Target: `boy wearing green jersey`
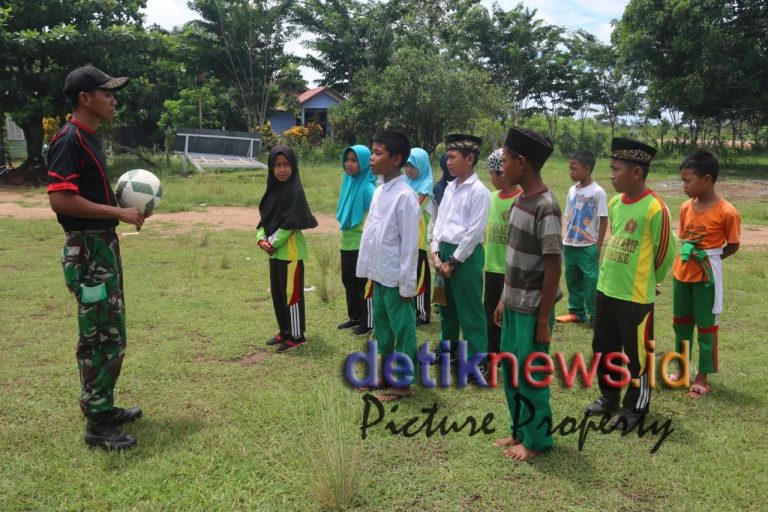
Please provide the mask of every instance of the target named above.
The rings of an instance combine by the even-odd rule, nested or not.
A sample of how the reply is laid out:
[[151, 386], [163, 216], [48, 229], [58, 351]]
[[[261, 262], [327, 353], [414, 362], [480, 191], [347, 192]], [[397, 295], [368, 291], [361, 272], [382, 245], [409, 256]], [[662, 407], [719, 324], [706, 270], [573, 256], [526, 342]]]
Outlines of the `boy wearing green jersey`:
[[484, 305], [486, 313], [488, 330], [488, 353], [496, 353], [500, 351], [501, 328], [494, 323], [493, 319], [495, 310], [504, 288], [504, 282], [507, 246], [509, 233], [509, 223], [510, 211], [514, 201], [521, 191], [519, 185], [505, 183], [502, 166], [503, 148], [498, 148], [488, 158], [488, 168], [495, 191], [491, 193], [491, 201], [485, 235], [485, 258], [484, 273], [485, 277], [484, 298]]
[[608, 209], [611, 238], [606, 247], [598, 278], [593, 343], [593, 352], [603, 354], [598, 369], [598, 380], [602, 396], [588, 406], [585, 412], [589, 416], [611, 414], [618, 409], [621, 395], [617, 373], [606, 370], [607, 356], [624, 351], [631, 380], [624, 397], [621, 409], [612, 418], [610, 425], [627, 431], [636, 425], [648, 411], [651, 392], [649, 378], [654, 363], [653, 346], [653, 316], [657, 282], [662, 281], [675, 259], [676, 250], [668, 209], [663, 202], [646, 184], [650, 164], [656, 153], [655, 149], [640, 142], [624, 138], [613, 138], [611, 154], [611, 181], [618, 194], [609, 201]]

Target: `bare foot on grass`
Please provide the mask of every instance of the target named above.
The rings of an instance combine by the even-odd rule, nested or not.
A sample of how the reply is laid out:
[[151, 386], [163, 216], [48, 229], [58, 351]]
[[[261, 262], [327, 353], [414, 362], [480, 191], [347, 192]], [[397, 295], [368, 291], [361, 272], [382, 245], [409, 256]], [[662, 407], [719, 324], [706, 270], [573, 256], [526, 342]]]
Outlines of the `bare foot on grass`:
[[534, 451], [527, 448], [522, 444], [518, 444], [504, 451], [504, 455], [508, 458], [519, 461], [524, 461], [529, 460], [541, 455], [541, 452]]
[[707, 395], [711, 392], [711, 387], [707, 385], [693, 384], [689, 389], [686, 394], [689, 398], [696, 399], [700, 398]]
[[503, 438], [499, 439], [494, 442], [494, 447], [503, 447], [516, 446], [521, 442], [511, 436]]

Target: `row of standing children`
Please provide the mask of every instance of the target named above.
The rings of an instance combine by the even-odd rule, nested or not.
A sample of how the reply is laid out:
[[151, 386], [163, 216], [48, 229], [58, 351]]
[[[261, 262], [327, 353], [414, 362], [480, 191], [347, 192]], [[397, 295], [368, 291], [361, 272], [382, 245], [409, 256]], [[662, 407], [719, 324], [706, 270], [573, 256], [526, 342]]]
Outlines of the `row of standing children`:
[[[593, 353], [625, 352], [629, 360], [628, 369], [635, 385], [628, 386], [622, 402], [620, 390], [607, 384], [605, 365], [597, 367], [601, 396], [585, 409], [587, 415], [613, 415], [611, 425], [631, 429], [648, 413], [651, 394], [650, 374], [654, 371], [654, 305], [660, 283], [671, 267], [673, 274], [673, 322], [676, 352], [683, 353], [683, 342], [692, 342], [694, 325], [698, 331], [699, 362], [697, 374], [688, 392], [689, 397], [698, 398], [711, 392], [706, 376], [717, 371], [718, 321], [722, 306], [722, 260], [739, 249], [740, 217], [735, 208], [716, 193], [715, 186], [719, 173], [719, 160], [711, 152], [700, 150], [685, 158], [679, 168], [684, 191], [690, 199], [682, 205], [677, 232], [683, 245], [678, 255], [667, 205], [645, 184], [656, 149], [628, 138], [613, 139], [611, 157], [611, 181], [618, 194], [605, 204], [605, 193], [591, 178], [595, 156], [583, 151], [575, 153], [570, 160], [571, 179], [579, 182], [569, 190], [566, 212], [564, 251], [566, 278], [569, 294], [568, 314], [556, 319], [561, 322], [594, 322]], [[602, 250], [606, 224], [610, 224], [611, 238], [604, 254]], [[683, 378], [682, 369], [669, 376], [673, 381]]]
[[[692, 340], [694, 328], [698, 330], [699, 361], [697, 374], [687, 394], [694, 399], [712, 392], [706, 376], [717, 371], [718, 325], [723, 300], [722, 261], [739, 249], [740, 217], [736, 209], [714, 191], [720, 168], [716, 155], [702, 149], [684, 159], [679, 169], [684, 190], [690, 199], [682, 205], [677, 233], [683, 243], [679, 255], [666, 204], [645, 184], [656, 149], [631, 139], [614, 138], [611, 150], [611, 182], [618, 193], [605, 206], [605, 193], [591, 178], [595, 158], [588, 152], [577, 152], [570, 158], [570, 178], [579, 182], [569, 190], [566, 212], [566, 228], [561, 251], [565, 257], [566, 280], [569, 290], [569, 314], [559, 319], [563, 322], [594, 322], [593, 355], [623, 352], [628, 358], [627, 366], [632, 382], [621, 401], [621, 390], [606, 383], [606, 365], [597, 366], [601, 396], [585, 408], [585, 414], [609, 417], [609, 426], [627, 431], [640, 422], [649, 409], [651, 392], [650, 377], [654, 363], [654, 305], [659, 283], [673, 267], [673, 322], [676, 352], [683, 352], [683, 344]], [[533, 133], [523, 133], [532, 139], [524, 142], [512, 129], [504, 146], [504, 173], [506, 183], [519, 183], [523, 190], [510, 214], [505, 287], [502, 301], [495, 313], [495, 321], [503, 325], [501, 350], [514, 353], [521, 362], [532, 351], [548, 352], [549, 329], [553, 326], [551, 307], [558, 298], [559, 261], [550, 257], [558, 252], [555, 228], [559, 228], [559, 209], [538, 174], [552, 144]], [[552, 447], [551, 434], [543, 427], [551, 417], [548, 387], [533, 387], [519, 374], [517, 388], [510, 388], [508, 366], [505, 370], [505, 391], [512, 420], [510, 436], [497, 441], [508, 457], [524, 461]], [[536, 259], [544, 267], [536, 321], [525, 314], [526, 296], [532, 289], [531, 265]], [[519, 395], [525, 397], [532, 418], [520, 419]], [[612, 235], [604, 255], [600, 258], [607, 225]], [[670, 377], [674, 380], [684, 378], [684, 367]], [[540, 195], [539, 204], [527, 204]]]
[[[533, 352], [548, 352], [556, 301], [563, 297], [558, 284], [564, 254], [570, 311], [561, 322], [594, 322], [593, 353], [625, 352], [629, 371], [640, 385], [628, 387], [620, 407], [621, 390], [606, 384], [607, 367], [598, 365], [601, 396], [585, 409], [587, 415], [610, 415], [613, 427], [631, 428], [648, 412], [651, 392], [649, 376], [653, 362], [653, 317], [657, 286], [674, 262], [673, 296], [676, 349], [698, 329], [699, 371], [688, 395], [701, 396], [710, 391], [706, 375], [717, 371], [717, 324], [722, 305], [722, 260], [739, 250], [739, 218], [737, 210], [714, 191], [720, 165], [714, 155], [702, 150], [685, 159], [679, 169], [689, 201], [682, 205], [678, 232], [684, 243], [679, 256], [667, 206], [645, 183], [656, 149], [631, 139], [613, 138], [611, 150], [611, 181], [618, 194], [608, 202], [604, 191], [591, 177], [595, 157], [587, 152], [576, 152], [569, 161], [571, 179], [579, 182], [569, 189], [566, 211], [566, 231], [563, 237], [559, 205], [539, 174], [554, 147], [549, 139], [531, 130], [510, 128], [503, 148], [489, 157], [489, 168], [496, 191], [492, 196], [474, 173], [482, 141], [466, 134], [446, 137], [446, 154], [441, 160], [444, 176], [432, 190], [437, 213], [430, 197], [431, 173], [426, 152], [413, 148], [403, 133], [385, 129], [373, 138], [371, 151], [360, 145], [346, 149], [343, 158], [346, 173], [337, 215], [342, 231], [342, 263], [349, 318], [340, 328], [353, 326], [366, 335], [375, 324], [380, 355], [402, 352], [415, 361], [417, 312], [422, 323], [429, 318], [427, 249], [428, 240], [436, 273], [445, 280], [446, 304], [440, 307], [441, 339], [450, 340], [453, 353], [460, 338], [468, 342], [468, 358], [479, 352], [510, 352], [523, 362]], [[281, 332], [268, 342], [283, 352], [304, 343], [303, 263], [306, 250], [300, 230], [316, 226], [301, 188], [295, 157], [289, 147], [279, 145], [271, 152], [267, 190], [260, 206], [259, 246], [270, 254], [270, 272], [275, 309]], [[510, 458], [528, 459], [552, 447], [551, 435], [541, 427], [551, 415], [548, 386], [532, 386], [519, 374], [515, 387], [508, 362], [503, 360], [505, 394], [512, 420], [511, 435], [496, 442]], [[413, 394], [410, 385], [390, 386], [377, 396], [384, 402]], [[525, 398], [534, 417], [521, 422], [519, 402]], [[603, 255], [602, 247], [608, 224], [612, 235]], [[413, 297], [422, 296], [422, 308], [413, 306]], [[374, 175], [380, 176], [384, 183], [376, 189]], [[483, 269], [486, 277], [483, 298]]]
[[[371, 172], [371, 152], [366, 146], [356, 145], [343, 149], [342, 161], [345, 174], [342, 183], [336, 217], [341, 229], [341, 264], [342, 282], [345, 288], [348, 319], [338, 325], [339, 329], [353, 328], [353, 335], [368, 335], [373, 327], [372, 301], [373, 283], [370, 279], [357, 277], [356, 270], [361, 238], [375, 188], [376, 178]], [[417, 294], [414, 301], [417, 315], [417, 325], [429, 323], [431, 315], [430, 299], [431, 283], [430, 269], [427, 259], [427, 248], [429, 241], [429, 227], [434, 210], [432, 176], [428, 152], [420, 148], [412, 148], [404, 166], [406, 183], [416, 192], [420, 208], [420, 219], [418, 225], [418, 241]]]

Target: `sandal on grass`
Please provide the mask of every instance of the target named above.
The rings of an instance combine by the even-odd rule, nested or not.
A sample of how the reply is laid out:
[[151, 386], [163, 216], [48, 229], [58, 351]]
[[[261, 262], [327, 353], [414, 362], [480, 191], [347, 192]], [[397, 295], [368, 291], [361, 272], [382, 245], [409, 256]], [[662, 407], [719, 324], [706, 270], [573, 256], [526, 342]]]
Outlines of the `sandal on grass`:
[[375, 395], [377, 399], [381, 402], [393, 402], [398, 400], [404, 398], [410, 397], [414, 395], [414, 389], [403, 390], [399, 390], [395, 391], [396, 388], [389, 388], [384, 391]]
[[368, 386], [354, 387], [353, 390], [358, 393], [366, 393], [384, 389], [386, 388], [384, 382], [379, 382], [372, 386]]
[[689, 389], [687, 395], [691, 398], [697, 399], [706, 395], [711, 392], [711, 386], [707, 385], [697, 384], [693, 384]]
[[360, 393], [366, 393], [379, 390], [384, 389], [384, 385], [377, 385], [373, 386], [367, 386], [357, 387], [353, 388], [355, 392]]

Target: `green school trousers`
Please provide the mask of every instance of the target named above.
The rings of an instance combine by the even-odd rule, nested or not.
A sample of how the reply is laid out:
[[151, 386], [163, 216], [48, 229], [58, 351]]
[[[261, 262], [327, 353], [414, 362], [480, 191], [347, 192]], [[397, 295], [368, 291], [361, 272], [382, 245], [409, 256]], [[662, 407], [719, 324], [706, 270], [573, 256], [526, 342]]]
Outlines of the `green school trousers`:
[[[447, 306], [440, 306], [441, 332], [441, 340], [450, 340], [452, 353], [456, 350], [458, 341], [462, 339], [467, 341], [467, 353], [469, 359], [477, 352], [487, 352], [488, 341], [486, 316], [483, 301], [483, 269], [485, 256], [482, 244], [478, 244], [472, 253], [466, 260], [454, 268], [452, 276], [444, 280]], [[439, 256], [442, 261], [447, 261], [456, 249], [457, 245], [444, 242], [440, 242], [439, 249]], [[460, 339], [460, 332], [464, 337]]]
[[378, 353], [384, 357], [394, 352], [400, 352], [409, 356], [414, 364], [414, 370], [416, 363], [416, 315], [412, 297], [407, 303], [402, 300], [397, 287], [388, 287], [374, 281], [373, 310], [374, 337], [378, 342]]
[[[537, 352], [548, 354], [550, 344], [536, 343], [535, 332], [538, 314], [521, 313], [505, 307], [502, 325], [501, 351], [513, 354], [517, 360], [517, 387], [512, 386], [510, 361], [502, 361], [505, 395], [511, 418], [511, 434], [527, 448], [539, 452], [549, 450], [553, 443], [550, 431], [552, 420], [549, 386], [541, 388], [532, 386], [527, 380], [524, 371], [526, 358], [532, 353]], [[540, 381], [547, 375], [542, 373], [533, 373], [531, 376], [534, 381]], [[554, 326], [554, 311], [553, 309], [549, 322], [551, 333]], [[532, 364], [537, 365], [545, 364], [542, 359], [535, 359]]]
[[568, 311], [581, 316], [587, 314], [590, 318], [594, 317], [595, 307], [595, 299], [599, 273], [599, 256], [597, 244], [580, 247], [564, 245], [563, 257], [565, 264], [565, 274], [568, 291]]
[[707, 282], [688, 283], [679, 281], [673, 278], [673, 326], [676, 342], [675, 346], [678, 353], [682, 353], [682, 341], [688, 341], [690, 358], [693, 354], [693, 334], [695, 325], [698, 332], [699, 361], [698, 368], [699, 373], [709, 374], [718, 372], [718, 316], [712, 313], [714, 301], [714, 286]]

